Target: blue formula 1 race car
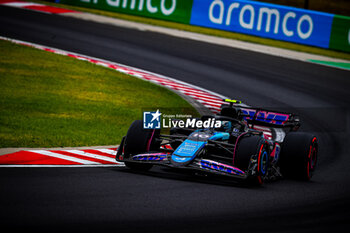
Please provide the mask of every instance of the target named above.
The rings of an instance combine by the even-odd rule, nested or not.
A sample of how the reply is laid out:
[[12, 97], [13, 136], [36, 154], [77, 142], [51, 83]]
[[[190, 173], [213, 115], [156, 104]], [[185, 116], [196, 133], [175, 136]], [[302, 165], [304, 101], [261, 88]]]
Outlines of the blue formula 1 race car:
[[160, 134], [160, 129], [144, 129], [142, 120], [137, 120], [132, 123], [127, 133], [123, 138], [117, 151], [116, 158], [117, 162], [124, 162], [127, 167], [134, 170], [145, 171], [149, 170], [153, 165], [157, 165], [194, 170], [226, 176], [253, 184], [261, 184], [267, 180], [273, 180], [281, 177], [305, 180], [310, 180], [315, 170], [317, 160], [318, 146], [317, 138], [311, 134], [297, 131], [300, 125], [298, 116], [290, 113], [274, 112], [262, 109], [242, 107], [232, 100], [224, 100], [230, 104], [223, 104], [220, 113], [216, 115], [204, 116], [197, 120], [214, 120], [221, 123], [220, 128], [210, 127], [190, 127], [186, 128], [172, 127], [169, 135]]

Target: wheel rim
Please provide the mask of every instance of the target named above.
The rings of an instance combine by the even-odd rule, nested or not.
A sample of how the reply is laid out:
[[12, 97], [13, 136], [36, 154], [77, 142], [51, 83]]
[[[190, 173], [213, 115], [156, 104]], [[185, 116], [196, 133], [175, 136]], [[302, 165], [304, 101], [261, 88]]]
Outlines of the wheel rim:
[[258, 160], [257, 172], [258, 174], [257, 178], [259, 183], [262, 184], [267, 171], [268, 159], [268, 154], [266, 150], [266, 144], [262, 144], [259, 151]]
[[311, 178], [317, 162], [317, 155], [316, 138], [313, 138], [312, 143], [310, 146], [308, 157], [307, 168], [307, 173], [308, 179], [312, 179]]
[[262, 175], [265, 175], [266, 174], [268, 159], [268, 155], [266, 150], [264, 150], [261, 156], [260, 167], [261, 167], [260, 170]]

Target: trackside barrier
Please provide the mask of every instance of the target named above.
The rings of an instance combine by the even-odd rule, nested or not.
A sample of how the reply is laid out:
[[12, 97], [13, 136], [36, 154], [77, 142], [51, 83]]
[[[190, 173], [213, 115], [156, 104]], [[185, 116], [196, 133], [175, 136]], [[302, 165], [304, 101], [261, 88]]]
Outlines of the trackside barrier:
[[331, 35], [329, 47], [330, 49], [339, 50], [343, 51], [350, 52], [350, 17], [347, 17], [339, 15], [334, 15], [334, 17], [332, 27]]
[[185, 24], [189, 24], [190, 19], [191, 15], [192, 4], [193, 0], [60, 0], [59, 2], [61, 3], [85, 7], [99, 9], [109, 11], [118, 12], [122, 13], [153, 18], [177, 22]]
[[253, 35], [268, 38], [287, 41], [321, 47], [328, 48], [329, 44], [329, 40], [331, 32], [332, 20], [333, 15], [319, 12], [308, 11], [301, 9], [269, 4], [250, 1], [246, 1], [238, 0], [234, 1], [230, 0], [194, 0], [192, 11], [191, 24], [193, 25], [202, 26]]
[[61, 3], [116, 12], [153, 18], [193, 25], [252, 35], [267, 38], [330, 49], [350, 52], [350, 17], [343, 16], [296, 8], [266, 3], [244, 0], [55, 0]]

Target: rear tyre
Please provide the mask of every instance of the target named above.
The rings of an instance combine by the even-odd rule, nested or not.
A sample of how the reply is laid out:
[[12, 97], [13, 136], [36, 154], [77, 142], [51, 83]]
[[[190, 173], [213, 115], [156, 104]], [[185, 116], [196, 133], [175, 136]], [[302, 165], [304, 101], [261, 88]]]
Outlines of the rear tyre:
[[[136, 120], [130, 126], [125, 139], [124, 150], [124, 155], [128, 158], [133, 155], [144, 153], [150, 151], [159, 149], [160, 143], [155, 140], [160, 135], [160, 130], [153, 130], [143, 129], [143, 122], [140, 120]], [[153, 164], [146, 164], [129, 162], [125, 162], [125, 165], [130, 169], [142, 171], [146, 171], [152, 168]]]
[[281, 172], [284, 177], [302, 180], [310, 180], [312, 177], [316, 167], [317, 162], [318, 148], [318, 144], [317, 139], [314, 135], [306, 133], [300, 132], [292, 132], [287, 134], [282, 145], [281, 152], [280, 160], [280, 164]]
[[241, 138], [237, 147], [235, 154], [234, 165], [244, 171], [248, 171], [249, 166], [251, 162], [252, 155], [257, 155], [256, 160], [257, 165], [255, 171], [255, 175], [249, 176], [247, 181], [251, 184], [256, 185], [262, 185], [265, 177], [267, 173], [268, 166], [269, 160], [268, 162], [269, 156], [268, 145], [262, 137], [254, 135], [254, 136], [245, 137]]

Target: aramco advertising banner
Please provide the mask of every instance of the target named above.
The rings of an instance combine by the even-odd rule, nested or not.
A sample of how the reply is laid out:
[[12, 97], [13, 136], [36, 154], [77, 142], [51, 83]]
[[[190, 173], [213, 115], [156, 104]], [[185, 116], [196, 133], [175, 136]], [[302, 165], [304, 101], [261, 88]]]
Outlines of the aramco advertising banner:
[[341, 16], [337, 15], [266, 3], [244, 0], [58, 0], [61, 3], [122, 13], [165, 20], [198, 26], [217, 29], [285, 41], [325, 48], [350, 52], [350, 17]]
[[191, 22], [192, 25], [202, 26], [220, 29], [222, 30], [254, 35], [262, 37], [293, 42], [321, 47], [328, 48], [332, 24], [333, 15], [319, 12], [307, 11], [302, 9], [286, 7], [278, 5], [269, 4], [250, 1], [236, 0], [194, 0], [193, 4]]
[[117, 12], [160, 19], [182, 23], [189, 24], [190, 19], [191, 15], [192, 4], [193, 0], [60, 0], [59, 2], [61, 3], [85, 7]]

